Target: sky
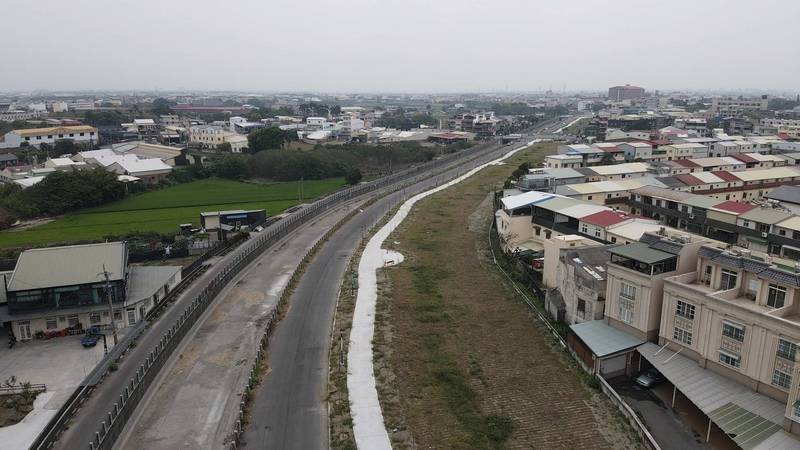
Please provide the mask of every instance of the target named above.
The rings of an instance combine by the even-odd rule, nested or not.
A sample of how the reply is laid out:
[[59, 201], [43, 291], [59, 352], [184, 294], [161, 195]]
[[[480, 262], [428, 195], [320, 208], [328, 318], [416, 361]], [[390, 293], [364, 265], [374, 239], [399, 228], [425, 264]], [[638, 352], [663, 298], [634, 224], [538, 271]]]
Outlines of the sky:
[[357, 92], [453, 92], [603, 90], [612, 85], [629, 83], [651, 89], [741, 89], [800, 90], [800, 47], [797, 36], [800, 1], [790, 0], [483, 0], [235, 0], [31, 0], [5, 2], [2, 8], [4, 44], [0, 48], [0, 91], [53, 90], [199, 90]]

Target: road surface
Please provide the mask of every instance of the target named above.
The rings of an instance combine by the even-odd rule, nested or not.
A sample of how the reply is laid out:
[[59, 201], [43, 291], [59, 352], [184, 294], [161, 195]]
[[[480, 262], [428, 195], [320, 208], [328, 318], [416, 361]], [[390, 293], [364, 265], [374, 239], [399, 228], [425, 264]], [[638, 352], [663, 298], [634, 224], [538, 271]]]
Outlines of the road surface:
[[[407, 197], [431, 188], [440, 182], [454, 178], [472, 168], [494, 159], [512, 148], [498, 146], [495, 150], [476, 160], [431, 180], [426, 180], [397, 193], [383, 198], [349, 221], [329, 239], [309, 265], [290, 300], [291, 309], [277, 327], [270, 344], [268, 363], [269, 371], [261, 385], [256, 391], [249, 424], [243, 437], [243, 447], [255, 449], [328, 449], [328, 417], [326, 404], [328, 363], [329, 335], [339, 286], [347, 268], [348, 259], [358, 245], [362, 233]], [[536, 132], [549, 133], [569, 122], [562, 122], [537, 128]]]

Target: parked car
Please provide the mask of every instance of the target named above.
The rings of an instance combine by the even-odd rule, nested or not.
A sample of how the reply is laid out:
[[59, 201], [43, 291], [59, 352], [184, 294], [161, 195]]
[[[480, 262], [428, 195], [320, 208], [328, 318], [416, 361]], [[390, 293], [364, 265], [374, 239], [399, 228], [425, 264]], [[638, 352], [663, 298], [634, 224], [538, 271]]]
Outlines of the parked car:
[[649, 388], [653, 387], [665, 381], [665, 377], [657, 370], [655, 368], [651, 368], [641, 374], [635, 379], [636, 383], [644, 387]]
[[85, 347], [94, 347], [102, 336], [102, 334], [99, 327], [93, 326], [88, 329], [86, 333], [81, 339], [81, 344]]

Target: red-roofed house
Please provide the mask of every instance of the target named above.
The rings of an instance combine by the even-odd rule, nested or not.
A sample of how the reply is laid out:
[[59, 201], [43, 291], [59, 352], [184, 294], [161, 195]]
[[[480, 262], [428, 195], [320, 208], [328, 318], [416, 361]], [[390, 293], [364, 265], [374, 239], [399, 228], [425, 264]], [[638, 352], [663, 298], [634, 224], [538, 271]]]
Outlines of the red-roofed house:
[[699, 165], [689, 159], [676, 159], [672, 161], [682, 166], [692, 168], [692, 169], [700, 167]]
[[607, 235], [609, 229], [619, 225], [626, 224], [630, 222], [639, 221], [650, 225], [657, 224], [657, 221], [621, 211], [611, 210], [607, 210], [585, 216], [579, 219], [579, 229], [580, 233], [590, 238], [600, 240], [604, 242], [609, 242]]
[[707, 184], [701, 180], [690, 174], [679, 174], [674, 176], [676, 178], [688, 186], [695, 186]]
[[725, 181], [732, 182], [742, 182], [739, 178], [727, 171], [712, 171], [711, 173]]
[[757, 208], [759, 206], [749, 203], [734, 201], [726, 201], [721, 203], [714, 206], [713, 209], [723, 210], [728, 212], [735, 213], [736, 215], [744, 213], [753, 209]]
[[728, 155], [746, 164], [746, 167], [749, 168], [756, 167], [754, 166], [760, 162], [758, 160], [746, 154], [740, 153], [736, 153], [734, 154]]

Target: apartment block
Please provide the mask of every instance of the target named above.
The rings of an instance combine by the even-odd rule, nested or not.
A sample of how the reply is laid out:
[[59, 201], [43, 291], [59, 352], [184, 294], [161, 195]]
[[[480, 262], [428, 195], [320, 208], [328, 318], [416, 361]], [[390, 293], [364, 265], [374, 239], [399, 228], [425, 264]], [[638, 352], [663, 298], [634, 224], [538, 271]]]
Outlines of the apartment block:
[[689, 272], [664, 279], [663, 309], [658, 345], [696, 363], [695, 367], [720, 376], [747, 388], [751, 398], [742, 407], [761, 405], [761, 415], [794, 434], [800, 434], [800, 364], [796, 364], [797, 346], [800, 341], [800, 273], [795, 261], [776, 258], [741, 248], [704, 245], [699, 249], [696, 267]]

